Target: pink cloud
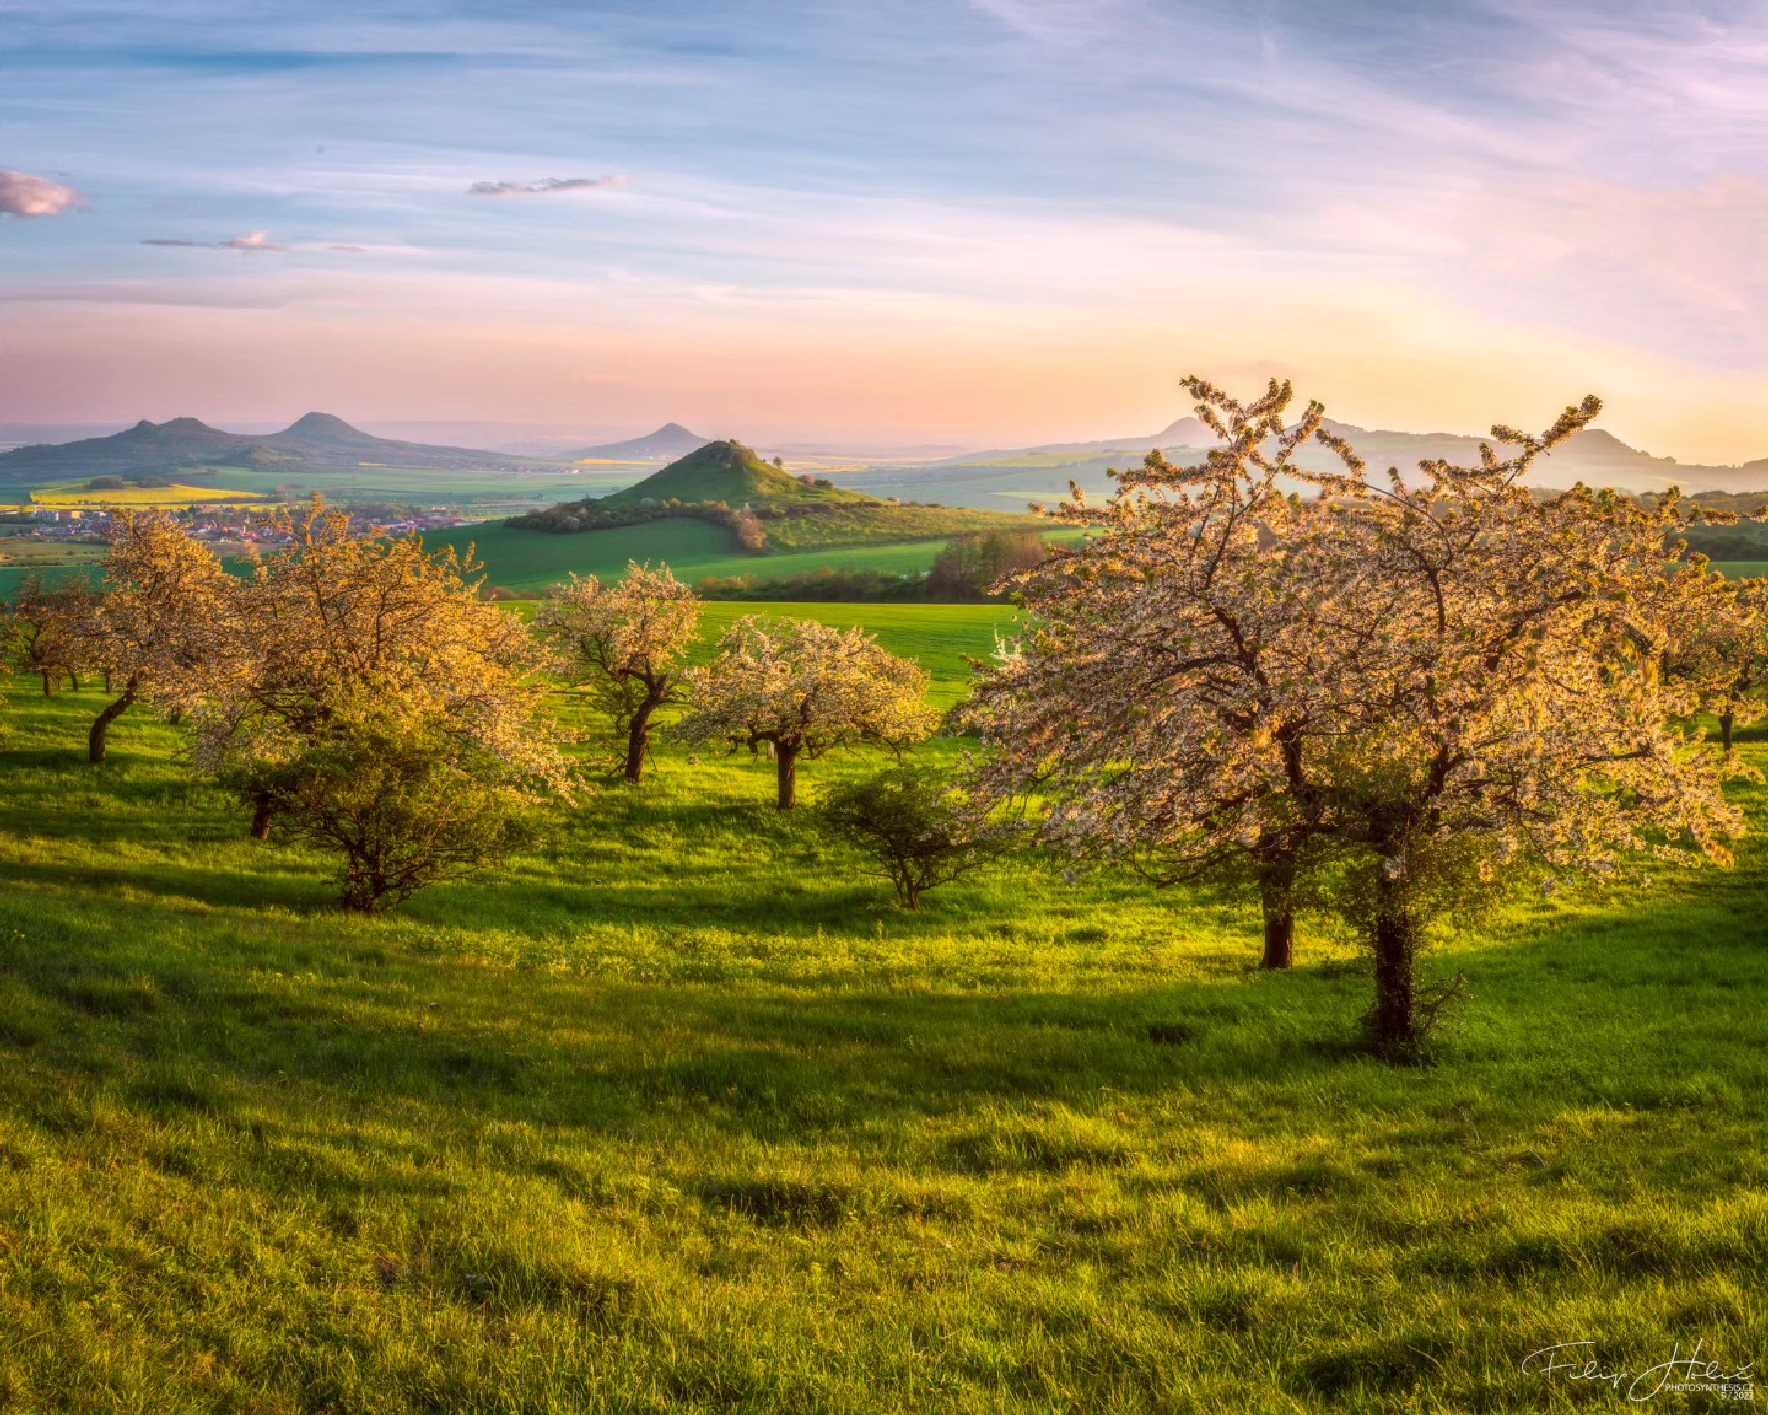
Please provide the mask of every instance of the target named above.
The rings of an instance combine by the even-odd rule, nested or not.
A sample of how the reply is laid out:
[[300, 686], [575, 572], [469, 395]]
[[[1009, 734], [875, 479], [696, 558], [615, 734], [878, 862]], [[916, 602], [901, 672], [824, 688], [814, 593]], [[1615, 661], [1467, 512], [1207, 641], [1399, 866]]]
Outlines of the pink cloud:
[[80, 194], [71, 186], [12, 169], [0, 169], [0, 213], [23, 218], [30, 218], [60, 215], [80, 203]]

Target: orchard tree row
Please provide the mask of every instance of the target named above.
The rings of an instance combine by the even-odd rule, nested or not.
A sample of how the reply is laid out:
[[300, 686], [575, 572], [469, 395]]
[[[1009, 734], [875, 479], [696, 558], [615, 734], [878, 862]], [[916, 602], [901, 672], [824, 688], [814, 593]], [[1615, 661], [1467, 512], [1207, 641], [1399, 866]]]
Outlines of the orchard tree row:
[[[1159, 885], [1213, 877], [1247, 883], [1264, 907], [1264, 966], [1289, 967], [1299, 904], [1331, 905], [1367, 940], [1377, 984], [1368, 1033], [1385, 1056], [1414, 1058], [1452, 989], [1423, 989], [1414, 964], [1434, 919], [1523, 880], [1607, 873], [1651, 855], [1726, 863], [1742, 816], [1725, 798], [1735, 726], [1760, 714], [1768, 669], [1768, 585], [1723, 578], [1680, 537], [1696, 512], [1671, 495], [1650, 506], [1581, 487], [1547, 495], [1525, 484], [1535, 462], [1597, 414], [1590, 398], [1537, 437], [1498, 427], [1476, 468], [1434, 462], [1375, 478], [1311, 405], [1293, 422], [1287, 384], [1245, 404], [1196, 379], [1188, 384], [1219, 444], [1198, 466], [1176, 467], [1155, 452], [1102, 508], [1074, 499], [1060, 513], [1089, 533], [1002, 580], [1026, 613], [1022, 634], [982, 670], [954, 724], [979, 745], [957, 781], [901, 769], [831, 794], [822, 818], [875, 857], [905, 903], [1013, 844], [1140, 871]], [[195, 766], [237, 793], [259, 839], [282, 827], [341, 858], [345, 906], [368, 912], [507, 854], [549, 801], [570, 801], [588, 788], [545, 697], [561, 682], [583, 692], [611, 729], [625, 780], [640, 782], [661, 720], [685, 745], [768, 752], [782, 810], [796, 806], [799, 764], [855, 742], [903, 750], [935, 731], [923, 673], [857, 630], [743, 619], [707, 661], [690, 666], [701, 606], [665, 567], [632, 566], [620, 581], [574, 580], [549, 594], [532, 625], [480, 597], [471, 563], [404, 541], [357, 534], [339, 513], [319, 505], [284, 521], [288, 544], [238, 579], [164, 516], [120, 516], [102, 589], [26, 590], [11, 611], [12, 660], [50, 691], [92, 677], [108, 688], [86, 748], [102, 763], [111, 723], [139, 703], [152, 704], [189, 733]], [[1718, 751], [1696, 725], [1705, 714], [1719, 722]]]
[[634, 565], [618, 583], [575, 579], [548, 598], [534, 627], [480, 595], [470, 560], [425, 550], [420, 540], [357, 532], [343, 513], [319, 504], [279, 525], [288, 544], [238, 577], [164, 514], [119, 514], [101, 586], [27, 587], [8, 611], [9, 664], [38, 676], [45, 694], [99, 680], [107, 698], [87, 731], [87, 760], [104, 763], [113, 723], [142, 703], [157, 709], [188, 734], [193, 765], [240, 797], [254, 838], [268, 839], [277, 825], [340, 856], [345, 907], [372, 913], [432, 883], [494, 863], [520, 844], [544, 804], [575, 800], [587, 787], [547, 698], [560, 678], [586, 690], [620, 737], [626, 779], [640, 781], [659, 708], [674, 703], [689, 708], [675, 729], [686, 742], [768, 750], [777, 766], [779, 808], [795, 807], [797, 764], [858, 741], [902, 749], [932, 733], [938, 719], [923, 703], [927, 675], [857, 630], [745, 620], [733, 627], [710, 664], [687, 670], [684, 660], [699, 628], [700, 602], [666, 570]]

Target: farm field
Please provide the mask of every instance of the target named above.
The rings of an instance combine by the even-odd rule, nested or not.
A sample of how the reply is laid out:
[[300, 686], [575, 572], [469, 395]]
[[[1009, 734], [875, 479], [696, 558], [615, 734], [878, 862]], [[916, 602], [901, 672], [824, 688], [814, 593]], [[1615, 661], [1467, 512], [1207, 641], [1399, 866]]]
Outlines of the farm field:
[[638, 468], [586, 467], [577, 472], [464, 472], [449, 470], [426, 472], [420, 469], [363, 467], [349, 470], [228, 468], [213, 469], [217, 484], [268, 494], [285, 494], [301, 498], [317, 493], [342, 504], [354, 502], [435, 503], [485, 507], [522, 506], [602, 494], [631, 483], [644, 473]]
[[18, 536], [0, 535], [0, 566], [11, 567], [62, 566], [81, 564], [97, 564], [105, 558], [106, 546], [60, 541], [37, 541]]
[[[1642, 1369], [1692, 1345], [1739, 1366], [1768, 1347], [1768, 1021], [1757, 1004], [1768, 973], [1758, 922], [1768, 901], [1768, 790], [1736, 785], [1756, 828], [1733, 872], [1666, 872], [1609, 893], [1523, 900], [1439, 938], [1427, 971], [1468, 976], [1473, 995], [1433, 1069], [1387, 1068], [1347, 1047], [1370, 988], [1360, 956], [1325, 920], [1304, 917], [1294, 974], [1259, 974], [1257, 912], [1244, 901], [1016, 860], [938, 891], [910, 915], [806, 814], [772, 812], [768, 763], [664, 748], [646, 785], [599, 788], [500, 875], [428, 891], [383, 919], [335, 914], [326, 861], [300, 847], [249, 842], [238, 806], [187, 775], [173, 729], [140, 711], [118, 721], [109, 765], [89, 768], [77, 751], [100, 694], [41, 695], [12, 682], [0, 762], [0, 1394], [18, 1410], [485, 1411], [878, 1410], [1557, 1411], [1615, 1397], [1523, 1372], [1529, 1351], [1600, 1335], [1607, 1359]], [[1010, 609], [792, 604], [780, 612], [872, 625], [890, 648], [920, 656], [949, 704]], [[805, 764], [806, 796], [881, 762], [860, 753]], [[709, 605], [705, 639], [767, 606]], [[949, 768], [963, 744], [940, 740], [912, 759]], [[1743, 750], [1768, 766], [1768, 740], [1750, 729]]]
[[[692, 584], [711, 577], [751, 576], [764, 580], [827, 569], [875, 570], [899, 575], [925, 572], [950, 538], [861, 546], [838, 547], [756, 556], [733, 551], [727, 530], [704, 522], [683, 519], [652, 522], [607, 531], [560, 535], [510, 529], [495, 521], [425, 534], [424, 543], [432, 549], [474, 547], [489, 584], [523, 595], [537, 595], [574, 574], [618, 577], [630, 561], [666, 561], [680, 578]], [[12, 595], [31, 569], [6, 564], [0, 552], [0, 600]], [[90, 571], [69, 567], [42, 571], [46, 583]], [[1047, 537], [1058, 542], [1075, 533], [1056, 528]]]
[[426, 535], [425, 543], [432, 548], [475, 546], [490, 583], [521, 593], [536, 593], [572, 574], [608, 576], [622, 573], [629, 561], [666, 561], [678, 577], [692, 584], [709, 577], [753, 576], [764, 581], [822, 569], [879, 571], [904, 575], [927, 570], [949, 538], [755, 555], [736, 552], [727, 529], [697, 520], [668, 519], [605, 531], [559, 534], [513, 529], [491, 522]]
[[177, 483], [161, 486], [133, 486], [104, 490], [91, 489], [82, 482], [33, 487], [30, 492], [31, 503], [52, 508], [66, 507], [101, 508], [117, 507], [138, 509], [179, 507], [215, 503], [252, 501], [262, 499], [259, 492], [216, 485], [196, 485]]

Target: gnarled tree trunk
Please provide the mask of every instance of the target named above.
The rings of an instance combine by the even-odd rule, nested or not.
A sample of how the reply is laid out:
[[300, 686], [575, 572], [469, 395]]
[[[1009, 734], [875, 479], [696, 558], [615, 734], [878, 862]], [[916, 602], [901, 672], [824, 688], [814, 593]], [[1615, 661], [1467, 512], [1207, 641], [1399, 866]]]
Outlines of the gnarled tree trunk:
[[106, 760], [108, 747], [108, 732], [111, 724], [136, 702], [139, 689], [138, 681], [131, 678], [125, 687], [123, 694], [105, 708], [97, 717], [90, 731], [88, 757], [89, 763], [100, 764]]
[[624, 776], [628, 782], [637, 783], [641, 780], [645, 758], [648, 752], [650, 736], [649, 722], [658, 704], [648, 696], [636, 710], [629, 724], [628, 739]]
[[1725, 754], [1729, 755], [1733, 750], [1733, 744], [1735, 725], [1735, 713], [1731, 710], [1727, 710], [1719, 715], [1722, 748]]
[[254, 798], [254, 812], [250, 830], [251, 839], [263, 841], [270, 838], [275, 810], [271, 797], [267, 794], [261, 793]]

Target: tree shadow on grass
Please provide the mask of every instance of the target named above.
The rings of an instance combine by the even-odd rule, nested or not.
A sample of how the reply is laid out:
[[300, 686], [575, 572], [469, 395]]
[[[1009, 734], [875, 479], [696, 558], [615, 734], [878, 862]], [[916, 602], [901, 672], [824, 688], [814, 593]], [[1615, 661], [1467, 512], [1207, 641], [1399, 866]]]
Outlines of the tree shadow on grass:
[[[29, 1054], [29, 1065], [0, 1068], [0, 1104], [69, 1142], [109, 1124], [117, 1106], [140, 1119], [144, 1157], [170, 1174], [332, 1204], [344, 1214], [358, 1202], [448, 1200], [478, 1167], [549, 1184], [570, 1198], [593, 1198], [618, 1164], [667, 1166], [689, 1133], [728, 1156], [832, 1144], [831, 1156], [889, 1153], [895, 1162], [956, 1176], [1055, 1174], [1133, 1166], [1149, 1142], [1137, 1119], [1156, 1107], [1182, 1148], [1188, 1120], [1254, 1142], [1275, 1135], [1286, 1157], [1300, 1137], [1419, 1135], [1417, 1163], [1454, 1153], [1489, 1089], [1495, 1110], [1479, 1141], [1530, 1135], [1568, 1107], [1607, 1103], [1680, 1105], [1674, 1039], [1574, 1026], [1595, 989], [1609, 1012], [1624, 1012], [1674, 967], [1647, 932], [1600, 916], [1563, 920], [1523, 941], [1459, 951], [1452, 964], [1477, 976], [1503, 1029], [1501, 1054], [1474, 1046], [1432, 1072], [1394, 1071], [1344, 1045], [1368, 996], [1366, 976], [1304, 963], [1293, 975], [1077, 993], [1030, 987], [951, 991], [586, 982], [511, 971], [457, 970], [394, 957], [385, 976], [337, 973], [269, 981], [257, 955], [178, 940], [150, 964], [107, 958], [98, 938], [74, 931], [51, 956], [0, 940], [0, 1053]], [[1135, 1191], [1175, 1184], [1213, 1202], [1331, 1192], [1362, 1183], [1359, 1159], [1329, 1156], [1240, 1173], [1228, 1161], [1169, 1176], [1151, 1170], [1124, 1181]], [[705, 1204], [765, 1223], [821, 1222], [858, 1195], [747, 1169], [748, 1159], [694, 1191]], [[1717, 1044], [1694, 1014], [1684, 1028], [1711, 1068], [1744, 1074], [1743, 1055], [1763, 1038], [1739, 1033]], [[1734, 964], [1742, 928], [1703, 943]], [[1541, 987], [1543, 961], [1562, 961], [1576, 976]], [[1550, 1058], [1552, 1086], [1516, 1087]]]
[[[335, 887], [310, 875], [283, 870], [242, 871], [225, 870], [213, 863], [204, 866], [182, 865], [160, 860], [145, 870], [139, 858], [113, 864], [32, 861], [27, 863], [0, 860], [0, 884], [47, 889], [70, 888], [86, 895], [108, 895], [120, 901], [125, 894], [144, 894], [174, 902], [188, 902], [212, 907], [253, 911], [274, 907], [308, 914], [336, 908]], [[126, 930], [130, 922], [126, 906], [119, 910], [117, 927]]]

